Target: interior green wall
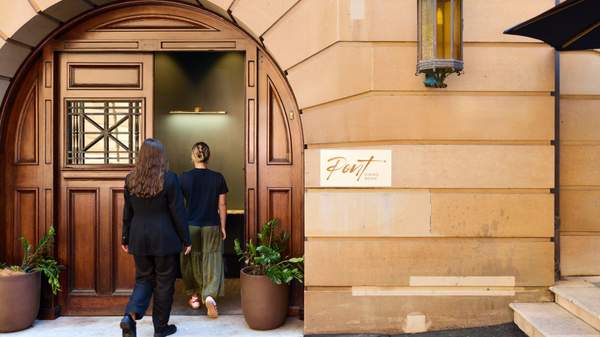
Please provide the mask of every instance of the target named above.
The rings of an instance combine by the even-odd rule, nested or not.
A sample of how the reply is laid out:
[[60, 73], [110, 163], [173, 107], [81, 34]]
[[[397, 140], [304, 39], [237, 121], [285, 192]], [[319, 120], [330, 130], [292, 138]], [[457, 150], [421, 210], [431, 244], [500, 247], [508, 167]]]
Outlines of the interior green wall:
[[[228, 209], [244, 209], [244, 131], [244, 54], [240, 52], [163, 52], [155, 54], [154, 67], [155, 73], [154, 94], [154, 135], [166, 146], [171, 170], [179, 174], [193, 167], [190, 157], [191, 146], [198, 141], [203, 141], [210, 145], [211, 151], [209, 168], [221, 172], [225, 177], [229, 188]], [[193, 106], [200, 106], [206, 111], [227, 111], [226, 115], [178, 115], [168, 114], [172, 110], [193, 110]]]

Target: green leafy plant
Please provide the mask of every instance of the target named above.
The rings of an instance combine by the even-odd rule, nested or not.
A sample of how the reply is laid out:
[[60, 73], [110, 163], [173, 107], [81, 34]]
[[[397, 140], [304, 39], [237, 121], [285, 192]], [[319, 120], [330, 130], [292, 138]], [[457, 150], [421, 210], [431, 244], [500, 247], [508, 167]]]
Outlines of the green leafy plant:
[[50, 255], [54, 242], [54, 238], [56, 233], [54, 228], [50, 227], [49, 231], [44, 235], [38, 244], [34, 248], [25, 238], [21, 237], [20, 240], [22, 244], [24, 253], [21, 265], [17, 266], [10, 266], [5, 263], [0, 264], [0, 269], [7, 269], [13, 272], [22, 272], [29, 273], [39, 271], [45, 275], [51, 288], [52, 292], [56, 295], [60, 289], [60, 284], [59, 279], [60, 269], [56, 260]]
[[295, 279], [302, 283], [304, 274], [303, 267], [304, 257], [288, 257], [284, 255], [289, 237], [287, 233], [283, 231], [276, 235], [276, 228], [279, 224], [279, 219], [272, 219], [264, 224], [258, 235], [258, 243], [256, 246], [251, 238], [243, 250], [241, 246], [240, 241], [236, 239], [234, 243], [234, 248], [237, 255], [240, 256], [240, 261], [244, 262], [248, 267], [249, 274], [257, 275], [265, 275], [271, 279], [275, 284], [288, 284]]

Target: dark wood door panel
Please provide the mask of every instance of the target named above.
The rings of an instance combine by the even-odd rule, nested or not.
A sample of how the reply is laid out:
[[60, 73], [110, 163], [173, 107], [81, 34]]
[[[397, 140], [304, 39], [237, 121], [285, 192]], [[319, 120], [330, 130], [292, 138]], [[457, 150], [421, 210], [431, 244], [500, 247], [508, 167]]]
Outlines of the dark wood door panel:
[[259, 151], [258, 184], [259, 224], [263, 224], [272, 217], [278, 217], [283, 227], [291, 236], [290, 253], [301, 256], [303, 252], [302, 216], [303, 206], [302, 192], [303, 188], [303, 175], [302, 156], [303, 146], [300, 122], [297, 116], [295, 103], [292, 95], [280, 74], [272, 62], [263, 54], [259, 54], [258, 123], [258, 145]]
[[61, 218], [67, 220], [60, 223], [59, 233], [65, 233], [66, 240], [61, 240], [60, 259], [67, 268], [67, 278], [68, 290], [64, 292], [62, 300], [66, 307], [66, 313], [70, 315], [79, 315], [96, 314], [91, 308], [95, 308], [106, 314], [118, 314], [123, 308], [111, 312], [114, 302], [127, 297], [133, 288], [135, 268], [132, 257], [121, 250], [122, 209], [124, 204], [123, 181], [126, 171], [114, 172], [111, 179], [93, 180], [86, 174], [77, 175], [72, 172], [63, 181], [64, 186], [61, 198], [63, 205]]
[[[16, 228], [16, 232], [21, 234], [19, 235], [28, 240], [30, 243], [37, 242], [38, 238], [37, 227], [38, 229], [39, 197], [38, 188], [34, 187], [28, 188], [18, 188], [15, 190], [14, 205], [14, 224]], [[21, 256], [22, 252], [18, 255]]]
[[[279, 218], [281, 225], [281, 229], [291, 234], [287, 253], [294, 256], [303, 256], [304, 246], [303, 221], [303, 164], [302, 160], [303, 148], [303, 142], [301, 126], [295, 102], [292, 94], [276, 66], [270, 61], [266, 55], [259, 53], [258, 81], [258, 112], [257, 116], [258, 124], [258, 187], [257, 191], [258, 205], [258, 227], [272, 218]], [[294, 315], [303, 305], [303, 286], [295, 283], [292, 285], [291, 302], [291, 311]]]
[[245, 146], [246, 150], [245, 173], [245, 189], [246, 193], [245, 200], [245, 239], [255, 239], [257, 235], [258, 217], [258, 157], [258, 124], [257, 79], [257, 63], [258, 49], [254, 46], [249, 46], [246, 51], [246, 64], [247, 68], [246, 77], [246, 85], [245, 89], [246, 93], [246, 122], [245, 129], [246, 139]]
[[112, 293], [116, 295], [130, 295], [135, 281], [135, 265], [132, 257], [123, 251], [120, 246], [122, 229], [122, 222], [124, 199], [124, 188], [113, 188], [111, 191], [111, 228], [113, 235], [112, 243], [113, 275]]
[[[16, 94], [13, 99], [9, 98], [6, 103], [8, 114], [1, 139], [5, 140], [0, 150], [0, 164], [3, 180], [0, 187], [3, 203], [0, 213], [2, 224], [0, 228], [0, 260], [18, 264], [23, 257], [23, 250], [18, 238], [23, 237], [33, 244], [37, 242], [54, 223], [54, 177], [53, 140], [51, 136], [54, 127], [53, 123], [52, 98], [53, 90], [50, 78], [50, 87], [42, 85], [51, 77], [53, 66], [51, 61], [47, 62], [50, 72], [41, 72], [44, 55], [31, 66], [24, 78], [16, 81]], [[58, 312], [54, 296], [43, 286], [40, 316], [47, 318], [55, 317]]]
[[121, 315], [128, 301], [128, 296], [102, 295], [96, 296], [69, 296], [63, 304], [63, 315], [86, 316]]
[[3, 144], [1, 153], [3, 174], [2, 194], [4, 198], [3, 223], [3, 248], [1, 252], [7, 261], [16, 263], [22, 256], [22, 247], [18, 239], [23, 236], [30, 242], [35, 244], [53, 222], [52, 196], [53, 184], [52, 175], [53, 171], [52, 158], [48, 160], [40, 160], [40, 154], [52, 150], [53, 143], [41, 136], [49, 129], [47, 118], [52, 118], [44, 111], [40, 109], [40, 103], [44, 98], [40, 83], [44, 80], [41, 71], [41, 60], [33, 65], [28, 75], [23, 79], [19, 90], [14, 100], [10, 106], [10, 111], [3, 139], [8, 140]]
[[[293, 205], [292, 188], [288, 187], [279, 188], [271, 187], [267, 187], [267, 214], [269, 219], [276, 218], [280, 220], [280, 229], [291, 235], [293, 229]], [[290, 252], [293, 251], [293, 241], [290, 239]]]
[[266, 86], [266, 94], [267, 130], [267, 138], [268, 164], [272, 165], [277, 164], [283, 164], [292, 165], [292, 159], [291, 137], [288, 119], [288, 113], [285, 108], [279, 93], [268, 74], [266, 74], [266, 81], [262, 83]]
[[36, 81], [30, 90], [20, 113], [20, 114], [17, 126], [17, 133], [15, 147], [15, 164], [19, 165], [34, 164], [34, 165], [38, 163], [38, 137], [39, 133], [38, 124], [39, 105], [38, 104], [38, 86]]
[[98, 244], [98, 222], [99, 210], [98, 208], [99, 190], [94, 188], [84, 188], [67, 188], [66, 192], [67, 198], [67, 231], [69, 234], [69, 252], [67, 268], [69, 276], [69, 296], [79, 295], [90, 296], [98, 294], [97, 282], [98, 270], [97, 266]]

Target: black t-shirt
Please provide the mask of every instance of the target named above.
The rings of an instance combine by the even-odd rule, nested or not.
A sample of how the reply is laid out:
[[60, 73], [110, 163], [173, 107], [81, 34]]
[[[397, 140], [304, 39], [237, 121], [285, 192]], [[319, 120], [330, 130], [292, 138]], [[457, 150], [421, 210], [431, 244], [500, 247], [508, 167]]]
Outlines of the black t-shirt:
[[183, 173], [181, 177], [181, 186], [186, 201], [187, 219], [189, 225], [194, 226], [215, 226], [220, 225], [220, 220], [218, 210], [218, 205], [219, 195], [229, 192], [224, 178], [221, 173], [213, 171], [209, 169], [195, 169]]

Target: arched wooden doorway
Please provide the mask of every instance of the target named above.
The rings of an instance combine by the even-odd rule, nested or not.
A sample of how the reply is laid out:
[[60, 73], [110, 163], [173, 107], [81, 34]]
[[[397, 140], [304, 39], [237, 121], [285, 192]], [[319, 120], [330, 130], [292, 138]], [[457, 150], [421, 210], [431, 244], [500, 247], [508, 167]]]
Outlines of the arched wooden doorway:
[[[152, 53], [156, 51], [240, 51], [245, 53], [245, 111], [246, 123], [245, 140], [245, 186], [246, 236], [254, 238], [260, 225], [273, 216], [281, 219], [283, 228], [292, 234], [289, 251], [296, 256], [303, 253], [303, 143], [301, 125], [293, 95], [281, 72], [261, 47], [238, 27], [212, 13], [184, 4], [160, 1], [134, 1], [105, 7], [66, 27], [43, 47], [39, 60], [33, 63], [8, 107], [9, 114], [3, 136], [4, 200], [2, 242], [8, 243], [2, 253], [10, 260], [16, 260], [21, 253], [15, 239], [22, 235], [35, 242], [52, 224], [57, 228], [57, 256], [67, 269], [63, 274], [63, 291], [59, 298], [63, 314], [119, 314], [132, 285], [133, 271], [131, 259], [119, 251], [123, 179], [131, 167], [132, 155], [112, 159], [108, 147], [100, 161], [78, 160], [85, 157], [85, 140], [78, 139], [68, 116], [83, 114], [87, 105], [101, 108], [104, 112], [117, 114], [130, 134], [119, 146], [132, 154], [140, 140], [153, 135], [152, 119]], [[295, 287], [292, 302], [295, 308], [302, 306], [302, 287]], [[112, 133], [107, 126], [96, 139], [108, 143]]]

